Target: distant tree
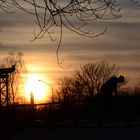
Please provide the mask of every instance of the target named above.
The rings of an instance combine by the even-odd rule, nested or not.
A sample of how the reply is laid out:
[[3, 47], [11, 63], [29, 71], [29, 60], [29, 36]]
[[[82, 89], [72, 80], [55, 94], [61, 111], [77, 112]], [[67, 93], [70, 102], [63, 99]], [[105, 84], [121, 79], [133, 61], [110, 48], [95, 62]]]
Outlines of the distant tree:
[[57, 81], [58, 86], [57, 95], [54, 95], [58, 98], [55, 98], [59, 101], [69, 102], [70, 100], [74, 100], [72, 99], [76, 97], [73, 96], [74, 90], [73, 86], [73, 82], [72, 78], [68, 77], [62, 77], [64, 78], [59, 78]]
[[[20, 101], [23, 100], [24, 97], [22, 96], [19, 97], [19, 93], [21, 92], [21, 89], [20, 89], [24, 82], [24, 79], [26, 75], [27, 71], [25, 66], [24, 61], [22, 57], [23, 57], [23, 54], [19, 52], [15, 53], [17, 52], [11, 51], [13, 52], [10, 52], [8, 56], [3, 59], [2, 64], [0, 64], [2, 68], [3, 67], [12, 67], [10, 66], [15, 65], [16, 70], [15, 71], [15, 72], [11, 74], [9, 80], [10, 80], [9, 83], [10, 96], [10, 100], [11, 104], [14, 104], [15, 102], [19, 102], [20, 99]], [[25, 89], [22, 87], [22, 91], [23, 90]]]
[[76, 70], [72, 72], [70, 76], [61, 78], [57, 80], [58, 88], [58, 89], [55, 96], [57, 96], [60, 102], [62, 100], [66, 102], [73, 100], [72, 101], [78, 100], [82, 100], [85, 98], [91, 98], [96, 95], [100, 93], [100, 88], [103, 83], [111, 77], [114, 76], [118, 75], [118, 72], [119, 70], [115, 64], [113, 65], [109, 65], [109, 63], [104, 61], [101, 62], [93, 63], [88, 63], [84, 65], [81, 66], [79, 70]]
[[118, 74], [118, 69], [115, 64], [113, 65], [109, 65], [109, 63], [105, 61], [101, 61], [103, 62], [98, 62], [94, 64], [93, 63], [89, 63], [84, 65], [80, 67], [80, 69], [74, 72], [74, 76], [76, 80], [77, 81], [82, 84], [82, 85], [86, 87], [87, 91], [86, 91], [89, 95], [91, 97], [94, 95], [98, 94], [100, 92], [100, 88], [103, 83], [110, 78], [110, 77], [115, 76]]

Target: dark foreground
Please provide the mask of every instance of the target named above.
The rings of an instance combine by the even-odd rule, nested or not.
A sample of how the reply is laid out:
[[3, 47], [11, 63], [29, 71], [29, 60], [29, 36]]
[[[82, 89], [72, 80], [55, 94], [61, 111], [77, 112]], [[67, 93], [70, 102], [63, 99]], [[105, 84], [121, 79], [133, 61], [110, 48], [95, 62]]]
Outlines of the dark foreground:
[[125, 126], [117, 127], [111, 126], [107, 127], [103, 126], [105, 127], [73, 127], [57, 128], [34, 128], [18, 129], [12, 128], [7, 131], [7, 129], [1, 130], [0, 135], [0, 140], [91, 140], [89, 139], [96, 140], [139, 140], [140, 138], [140, 126]]
[[78, 105], [74, 103], [60, 106], [57, 105], [48, 107], [48, 106], [41, 110], [35, 110], [31, 108], [25, 109], [25, 107], [18, 109], [14, 107], [9, 110], [1, 111], [0, 114], [0, 140], [57, 140], [86, 140], [90, 139], [97, 140], [121, 140], [134, 139], [132, 140], [140, 139], [140, 97], [122, 98], [114, 98], [112, 103], [109, 109], [108, 103], [106, 107], [102, 100], [98, 99], [91, 101], [85, 102], [84, 104], [80, 102]]
[[125, 140], [130, 139], [134, 140], [138, 139], [139, 140], [140, 138], [140, 127], [123, 127], [121, 128], [75, 128], [57, 129], [50, 129], [32, 130], [25, 130], [15, 134], [12, 139], [15, 140], [52, 140], [87, 140], [91, 139], [96, 140], [101, 140], [105, 139], [110, 140]]

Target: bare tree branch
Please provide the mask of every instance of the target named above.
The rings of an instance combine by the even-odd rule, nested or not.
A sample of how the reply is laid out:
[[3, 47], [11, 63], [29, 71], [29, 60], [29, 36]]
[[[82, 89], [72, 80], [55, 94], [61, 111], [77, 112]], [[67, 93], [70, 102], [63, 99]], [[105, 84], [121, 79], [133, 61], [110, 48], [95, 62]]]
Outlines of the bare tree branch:
[[90, 29], [88, 32], [87, 25], [90, 23], [96, 20], [106, 19], [119, 18], [118, 12], [120, 11], [119, 6], [120, 5], [117, 5], [115, 1], [109, 0], [70, 0], [66, 2], [59, 0], [40, 0], [42, 1], [34, 0], [0, 0], [0, 8], [6, 12], [11, 13], [19, 9], [35, 16], [35, 22], [39, 28], [39, 32], [34, 36], [34, 40], [42, 38], [45, 34], [48, 34], [51, 39], [51, 40], [55, 40], [52, 36], [53, 31], [55, 27], [60, 28], [60, 36], [57, 50], [56, 50], [58, 62], [60, 64], [64, 61], [59, 61], [59, 50], [62, 40], [63, 29], [64, 27], [69, 30], [74, 32], [80, 35], [88, 37], [97, 37], [100, 35], [104, 34], [106, 30], [106, 28], [102, 31], [104, 32], [95, 33], [90, 31]]
[[[58, 42], [58, 46], [56, 52], [57, 56], [58, 64], [62, 65], [63, 59], [61, 62], [59, 59], [59, 52], [60, 46], [62, 42], [63, 32], [63, 28], [65, 28], [80, 35], [92, 38], [97, 37], [105, 33], [107, 28], [106, 26], [103, 30], [104, 31], [94, 32], [94, 28], [90, 29], [89, 24], [95, 25], [98, 23], [94, 21], [96, 21], [100, 22], [103, 20], [113, 19], [117, 19], [121, 17], [120, 13], [119, 15], [120, 9], [120, 5], [118, 4], [118, 0], [69, 0], [65, 1], [59, 0], [0, 0], [0, 9], [1, 9], [6, 12], [11, 13], [16, 11], [20, 9], [21, 10], [35, 16], [35, 24], [39, 27], [39, 31], [36, 33], [34, 33], [34, 38], [32, 41], [43, 37], [46, 33], [53, 42], [57, 39], [53, 37], [54, 29], [56, 28], [60, 28], [60, 36]], [[136, 4], [137, 0], [136, 0], [129, 0]]]

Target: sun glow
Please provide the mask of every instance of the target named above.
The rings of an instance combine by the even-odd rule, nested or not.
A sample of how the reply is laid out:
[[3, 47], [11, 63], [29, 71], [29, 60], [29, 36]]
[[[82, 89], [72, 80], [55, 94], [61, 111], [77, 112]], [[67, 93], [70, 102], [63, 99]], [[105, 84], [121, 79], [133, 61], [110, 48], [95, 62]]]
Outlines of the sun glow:
[[34, 101], [35, 103], [46, 102], [48, 97], [49, 91], [49, 87], [42, 82], [40, 81], [39, 80], [40, 77], [32, 75], [31, 74], [28, 78], [28, 80], [25, 86], [26, 92], [26, 97], [28, 102], [30, 102], [31, 97], [31, 93], [32, 93], [34, 97]]

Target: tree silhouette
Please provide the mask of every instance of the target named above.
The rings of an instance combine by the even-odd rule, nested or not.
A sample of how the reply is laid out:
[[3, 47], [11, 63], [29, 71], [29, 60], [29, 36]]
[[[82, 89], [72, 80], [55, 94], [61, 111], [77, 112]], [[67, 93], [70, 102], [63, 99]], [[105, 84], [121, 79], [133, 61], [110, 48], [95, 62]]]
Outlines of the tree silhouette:
[[113, 65], [109, 65], [109, 63], [105, 61], [100, 61], [102, 62], [98, 62], [94, 64], [92, 63], [88, 63], [82, 66], [81, 66], [79, 70], [75, 71], [75, 74], [74, 75], [76, 80], [83, 84], [87, 88], [87, 92], [88, 92], [90, 97], [92, 97], [94, 95], [99, 93], [100, 92], [100, 88], [103, 83], [111, 77], [117, 75], [118, 73], [118, 69], [115, 64]]
[[76, 70], [71, 73], [71, 76], [63, 77], [57, 80], [58, 87], [57, 94], [55, 95], [58, 99], [60, 101], [69, 102], [78, 100], [82, 100], [86, 98], [91, 98], [96, 95], [100, 93], [100, 88], [103, 83], [111, 77], [117, 75], [119, 70], [114, 63], [114, 65], [109, 65], [109, 63], [105, 61], [100, 61], [102, 62], [92, 63], [88, 63], [84, 65], [81, 66], [79, 70]]
[[[100, 22], [101, 20], [119, 18], [120, 14], [119, 15], [120, 9], [119, 0], [115, 1], [116, 0], [70, 0], [66, 1], [58, 0], [40, 0], [42, 1], [34, 0], [0, 0], [0, 9], [4, 10], [6, 12], [11, 13], [15, 12], [19, 9], [30, 14], [35, 16], [36, 18], [35, 22], [39, 27], [40, 31], [36, 34], [34, 39], [43, 38], [44, 34], [48, 34], [51, 39], [54, 40], [52, 36], [54, 28], [55, 27], [59, 27], [60, 29], [60, 42], [58, 43], [61, 43], [62, 37], [63, 27], [67, 28], [67, 29], [77, 33], [77, 34], [89, 37], [95, 37], [100, 35], [104, 33], [106, 29], [106, 27], [103, 32], [97, 33], [97, 34], [89, 30], [83, 28], [90, 22], [97, 21]], [[130, 0], [131, 2], [135, 3], [139, 2], [136, 0]], [[76, 23], [72, 21], [76, 20]], [[94, 23], [97, 24], [96, 22]]]
[[[61, 43], [63, 28], [64, 27], [72, 31], [77, 33], [77, 34], [89, 37], [95, 37], [104, 33], [106, 29], [103, 32], [95, 34], [95, 33], [89, 31], [84, 29], [84, 25], [85, 27], [89, 22], [97, 20], [106, 19], [119, 18], [120, 16], [118, 13], [120, 10], [119, 6], [116, 1], [106, 0], [108, 1], [94, 0], [70, 0], [66, 2], [64, 2], [60, 0], [44, 0], [40, 1], [34, 0], [0, 0], [1, 4], [0, 3], [0, 8], [5, 11], [10, 13], [14, 12], [18, 9], [20, 9], [30, 14], [35, 15], [36, 19], [35, 23], [39, 26], [40, 30], [38, 34], [37, 35], [36, 34], [34, 39], [41, 38], [47, 33], [52, 40], [54, 40], [52, 36], [52, 33], [54, 29], [54, 27], [59, 27], [61, 35], [60, 39], [60, 43]], [[73, 23], [73, 19], [77, 21], [78, 25], [74, 22]]]
[[[58, 64], [60, 64], [63, 62], [59, 60], [59, 51], [63, 36], [63, 32], [65, 28], [66, 29], [76, 33], [83, 36], [90, 37], [97, 37], [105, 33], [107, 28], [108, 27], [104, 27], [103, 31], [95, 32], [96, 27], [94, 28], [93, 28], [97, 23], [107, 19], [115, 19], [120, 17], [119, 13], [120, 9], [120, 7], [117, 1], [109, 0], [70, 0], [66, 1], [56, 0], [40, 0], [42, 1], [34, 0], [0, 0], [0, 8], [4, 11], [9, 13], [13, 13], [20, 9], [21, 10], [35, 16], [35, 24], [39, 27], [39, 31], [35, 32], [33, 41], [34, 40], [42, 38], [45, 34], [47, 34], [53, 42], [57, 39], [53, 36], [56, 28], [59, 29], [60, 34], [58, 42], [58, 44], [56, 52], [57, 56]], [[91, 28], [91, 24], [92, 22], [92, 26]]]
[[[20, 9], [21, 10], [35, 16], [35, 24], [39, 27], [39, 31], [35, 32], [33, 41], [34, 40], [42, 38], [46, 34], [47, 34], [53, 42], [57, 39], [52, 35], [55, 33], [55, 28], [59, 29], [60, 34], [57, 48], [56, 52], [57, 56], [58, 64], [62, 64], [60, 63], [64, 62], [59, 60], [59, 51], [63, 36], [63, 32], [65, 28], [66, 29], [76, 33], [83, 36], [90, 37], [90, 38], [97, 37], [105, 33], [107, 28], [106, 26], [102, 31], [96, 32], [96, 27], [94, 27], [99, 21], [99, 24], [103, 20], [113, 19], [117, 19], [121, 17], [120, 13], [119, 15], [120, 9], [119, 0], [69, 0], [65, 1], [59, 0], [40, 0], [42, 1], [36, 0], [0, 0], [0, 8], [4, 11], [9, 13], [13, 13]], [[136, 4], [138, 0], [129, 0]], [[91, 28], [91, 24], [92, 22], [92, 26]]]
[[68, 101], [72, 100], [73, 96], [72, 93], [73, 95], [73, 82], [71, 78], [67, 77], [62, 77], [64, 78], [59, 78], [57, 81], [58, 86], [57, 95], [54, 95], [58, 98], [56, 98], [59, 102], [63, 100], [65, 102], [70, 102]]
[[[13, 103], [23, 100], [23, 97], [19, 96], [19, 91], [21, 92], [20, 86], [23, 86], [24, 81], [24, 77], [25, 77], [27, 72], [22, 56], [23, 58], [23, 54], [19, 52], [16, 52], [18, 53], [11, 51], [13, 52], [10, 52], [8, 56], [4, 58], [2, 62], [1, 67], [12, 67], [10, 66], [15, 65], [16, 69], [15, 68], [15, 72], [10, 75], [9, 84], [10, 96], [10, 100], [11, 104], [15, 104]], [[22, 89], [23, 91], [23, 88]]]

